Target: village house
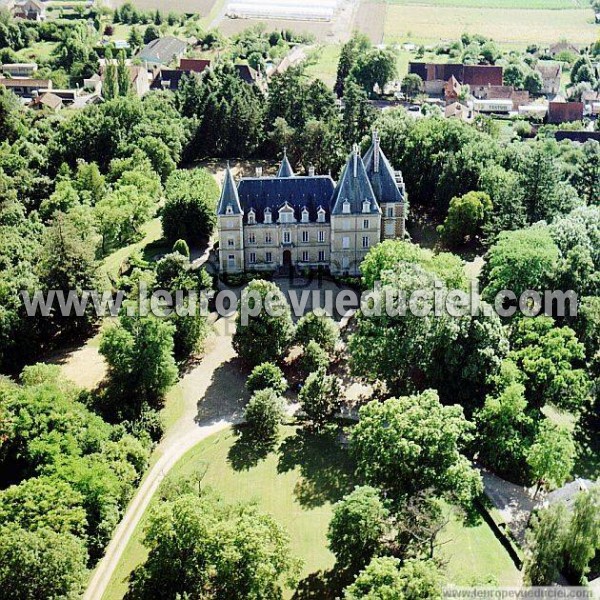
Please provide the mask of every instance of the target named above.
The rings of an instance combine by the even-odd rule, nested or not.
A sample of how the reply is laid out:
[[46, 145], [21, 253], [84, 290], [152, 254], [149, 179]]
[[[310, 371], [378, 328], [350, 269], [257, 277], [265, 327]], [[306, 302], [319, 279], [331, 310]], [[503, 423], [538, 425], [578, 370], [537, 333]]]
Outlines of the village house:
[[402, 239], [405, 234], [405, 191], [402, 174], [392, 168], [380, 147], [378, 137], [374, 133], [372, 145], [363, 157], [359, 156], [358, 145], [353, 148], [337, 186], [330, 175], [316, 175], [312, 168], [306, 176], [295, 176], [285, 152], [276, 177], [265, 177], [259, 169], [254, 177], [244, 177], [236, 184], [228, 166], [218, 206], [219, 260], [221, 273], [236, 273], [248, 270], [276, 271], [282, 269], [326, 269], [335, 274], [359, 274], [359, 266], [369, 249], [383, 239]]
[[157, 65], [162, 66], [166, 66], [179, 59], [184, 55], [188, 45], [186, 42], [171, 36], [166, 36], [154, 40], [144, 46], [136, 56], [140, 61], [148, 66], [152, 66]]
[[554, 96], [560, 92], [562, 68], [560, 62], [550, 61], [545, 61], [539, 60], [534, 69], [539, 72], [542, 78], [542, 87], [541, 92], [546, 95]]
[[465, 121], [469, 121], [472, 117], [472, 110], [468, 107], [458, 102], [455, 102], [450, 104], [445, 107], [444, 116], [447, 118], [456, 118]]
[[51, 92], [45, 92], [33, 98], [28, 107], [34, 110], [44, 110], [50, 112], [56, 112], [63, 107], [63, 101], [61, 97]]
[[549, 102], [548, 111], [548, 123], [555, 124], [578, 121], [583, 120], [584, 106], [583, 102], [567, 102], [563, 100]]
[[42, 90], [47, 91], [52, 90], [52, 81], [48, 79], [24, 78], [10, 78], [0, 77], [0, 85], [14, 92], [18, 97], [31, 98], [35, 95], [39, 94]]
[[14, 18], [37, 21], [42, 21], [46, 19], [46, 9], [44, 3], [39, 0], [23, 0], [15, 2], [10, 1], [5, 5], [11, 13]]
[[38, 65], [35, 63], [9, 63], [5, 64], [2, 64], [1, 69], [3, 75], [6, 76], [15, 78], [16, 77], [32, 77], [36, 73], [38, 69]]
[[564, 41], [552, 45], [548, 48], [547, 54], [554, 58], [563, 53], [574, 54], [576, 55], [579, 54], [579, 47], [569, 42]]

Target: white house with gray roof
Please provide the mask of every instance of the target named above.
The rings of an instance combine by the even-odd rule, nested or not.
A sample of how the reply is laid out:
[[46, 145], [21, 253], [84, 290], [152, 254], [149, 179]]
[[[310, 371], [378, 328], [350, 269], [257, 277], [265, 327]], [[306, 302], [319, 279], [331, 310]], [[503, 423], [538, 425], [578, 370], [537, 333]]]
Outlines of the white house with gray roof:
[[235, 183], [231, 170], [227, 168], [217, 211], [219, 238], [219, 264], [222, 273], [237, 273], [248, 270], [265, 271], [324, 268], [335, 274], [358, 275], [360, 264], [370, 248], [383, 239], [403, 238], [405, 234], [406, 199], [402, 173], [393, 169], [380, 147], [378, 137], [374, 133], [372, 146], [361, 158], [357, 145], [352, 149], [337, 185], [329, 175], [316, 175], [311, 168], [307, 176], [296, 176], [285, 152], [276, 177], [263, 176], [260, 171], [253, 177], [244, 177]]

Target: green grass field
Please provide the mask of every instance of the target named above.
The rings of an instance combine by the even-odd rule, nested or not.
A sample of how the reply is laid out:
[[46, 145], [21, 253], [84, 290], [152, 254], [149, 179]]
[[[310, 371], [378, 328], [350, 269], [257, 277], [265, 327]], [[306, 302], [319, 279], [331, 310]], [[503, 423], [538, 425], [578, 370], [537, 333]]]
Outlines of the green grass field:
[[410, 5], [423, 5], [441, 7], [462, 7], [484, 9], [496, 8], [505, 9], [567, 10], [565, 9], [584, 8], [589, 7], [587, 0], [387, 0], [389, 4]]
[[[346, 453], [331, 441], [315, 438], [292, 426], [285, 426], [279, 447], [264, 457], [257, 459], [253, 445], [248, 445], [230, 429], [205, 440], [185, 455], [175, 467], [169, 477], [187, 476], [206, 471], [202, 485], [216, 488], [227, 501], [255, 501], [261, 509], [270, 514], [285, 526], [290, 535], [292, 553], [304, 561], [303, 577], [320, 570], [331, 569], [335, 559], [326, 546], [326, 534], [332, 511], [332, 504], [353, 488], [354, 482], [352, 464]], [[448, 582], [460, 584], [493, 577], [502, 585], [516, 585], [520, 580], [519, 574], [505, 551], [484, 522], [472, 527], [467, 527], [454, 517], [442, 534], [442, 554], [448, 562], [447, 571]], [[126, 579], [133, 568], [145, 559], [146, 551], [141, 543], [143, 519], [130, 542], [113, 580], [102, 600], [121, 600], [126, 590]]]
[[[559, 10], [523, 7], [539, 0], [527, 0], [516, 7], [518, 0], [493, 0], [493, 3], [500, 3], [502, 7], [487, 8], [487, 3], [482, 0], [425, 0], [418, 4], [410, 0], [387, 5], [384, 36], [387, 43], [410, 41], [417, 43], [434, 43], [444, 40], [458, 39], [463, 32], [476, 33], [493, 38], [496, 42], [523, 47], [529, 43], [550, 44], [565, 38], [574, 43], [585, 44], [593, 42], [600, 36], [600, 28], [594, 24], [593, 11], [588, 7]], [[564, 0], [551, 0], [550, 5], [556, 8]]]

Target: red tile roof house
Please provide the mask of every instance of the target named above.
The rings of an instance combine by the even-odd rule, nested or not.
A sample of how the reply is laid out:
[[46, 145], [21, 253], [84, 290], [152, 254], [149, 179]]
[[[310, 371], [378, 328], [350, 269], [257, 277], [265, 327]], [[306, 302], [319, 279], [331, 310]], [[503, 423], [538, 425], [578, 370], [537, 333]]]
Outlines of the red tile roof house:
[[205, 70], [211, 66], [211, 61], [206, 59], [182, 58], [181, 57], [179, 65], [179, 70], [188, 72], [192, 72], [201, 73]]
[[548, 119], [548, 123], [557, 124], [582, 120], [583, 116], [584, 106], [582, 102], [549, 102]]

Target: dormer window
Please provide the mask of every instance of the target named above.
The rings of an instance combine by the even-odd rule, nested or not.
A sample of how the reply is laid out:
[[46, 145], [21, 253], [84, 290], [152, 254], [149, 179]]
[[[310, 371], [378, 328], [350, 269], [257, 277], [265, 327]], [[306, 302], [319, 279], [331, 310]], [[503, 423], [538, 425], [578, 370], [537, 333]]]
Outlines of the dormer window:
[[371, 202], [368, 200], [364, 200], [362, 206], [362, 212], [365, 213], [369, 213], [371, 208]]
[[305, 206], [302, 211], [301, 219], [303, 223], [308, 223], [309, 221], [309, 213]]
[[250, 224], [252, 225], [256, 223], [256, 219], [254, 210], [252, 209], [251, 209], [248, 214], [248, 224]]
[[293, 209], [286, 203], [279, 211], [279, 223], [291, 223], [294, 221], [293, 214]]
[[229, 215], [233, 214], [233, 209], [231, 205], [227, 205], [226, 210], [226, 214]]
[[270, 224], [271, 222], [272, 224], [272, 214], [270, 208], [266, 208], [264, 212], [264, 223]]
[[350, 203], [347, 199], [343, 202], [342, 211], [345, 214], [350, 214]]
[[326, 222], [325, 221], [325, 210], [321, 207], [319, 207], [317, 213], [317, 222], [322, 223]]

